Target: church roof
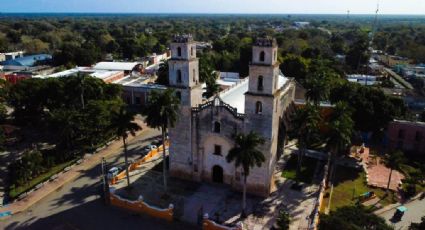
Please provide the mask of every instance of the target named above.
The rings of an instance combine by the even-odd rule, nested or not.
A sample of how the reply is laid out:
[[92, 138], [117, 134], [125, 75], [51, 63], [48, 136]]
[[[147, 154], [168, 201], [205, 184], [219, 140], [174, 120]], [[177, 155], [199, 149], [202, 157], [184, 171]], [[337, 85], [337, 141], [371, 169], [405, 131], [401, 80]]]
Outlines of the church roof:
[[[236, 108], [238, 113], [245, 113], [245, 94], [248, 90], [249, 82], [249, 77], [246, 78], [242, 80], [234, 86], [226, 90], [221, 92], [219, 95], [222, 101], [228, 104], [234, 108]], [[288, 80], [289, 79], [282, 74], [280, 76], [279, 74], [278, 84], [279, 88], [280, 88], [285, 85], [285, 84]]]
[[244, 113], [245, 111], [245, 93], [248, 91], [249, 81], [248, 77], [247, 77], [233, 87], [220, 93], [219, 95], [223, 102], [224, 102], [235, 108], [236, 108], [238, 113]]

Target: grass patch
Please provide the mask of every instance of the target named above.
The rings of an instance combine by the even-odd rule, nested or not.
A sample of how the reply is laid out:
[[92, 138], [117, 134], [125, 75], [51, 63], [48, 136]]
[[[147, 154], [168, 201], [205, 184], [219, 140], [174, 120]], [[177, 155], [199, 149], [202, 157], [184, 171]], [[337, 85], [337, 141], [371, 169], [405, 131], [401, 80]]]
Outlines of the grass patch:
[[296, 172], [298, 156], [294, 153], [289, 159], [286, 164], [283, 173], [282, 171], [282, 176], [288, 179], [301, 181], [302, 182], [307, 183], [311, 183], [313, 178], [317, 163], [317, 160], [313, 158], [307, 157], [303, 157], [302, 167], [301, 168], [299, 177], [297, 179]]
[[14, 199], [21, 195], [21, 194], [30, 190], [40, 183], [41, 183], [47, 180], [52, 176], [57, 173], [61, 171], [65, 168], [71, 165], [77, 161], [79, 159], [75, 159], [70, 161], [69, 161], [55, 166], [51, 168], [46, 172], [34, 178], [25, 185], [20, 186], [16, 187], [11, 186], [9, 193], [9, 197], [10, 199]]
[[[340, 166], [337, 169], [335, 176], [335, 183], [330, 210], [335, 211], [339, 207], [353, 205], [357, 202], [359, 196], [364, 193], [373, 191], [380, 200], [379, 203], [384, 206], [393, 203], [397, 201], [394, 193], [390, 192], [388, 196], [385, 196], [385, 190], [378, 188], [374, 188], [367, 186], [366, 181], [366, 176], [365, 172], [361, 171], [352, 168]], [[325, 197], [323, 203], [327, 205], [330, 197]], [[326, 194], [330, 192], [330, 188], [326, 190]]]

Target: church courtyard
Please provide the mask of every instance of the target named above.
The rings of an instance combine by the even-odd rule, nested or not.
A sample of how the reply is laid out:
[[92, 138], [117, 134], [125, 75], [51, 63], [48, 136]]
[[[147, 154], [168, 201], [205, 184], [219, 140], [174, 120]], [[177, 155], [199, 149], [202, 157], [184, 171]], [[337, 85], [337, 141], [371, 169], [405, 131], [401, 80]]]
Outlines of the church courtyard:
[[174, 205], [174, 216], [176, 220], [186, 222], [198, 227], [201, 222], [203, 215], [207, 213], [210, 219], [216, 222], [224, 225], [233, 226], [241, 220], [248, 229], [269, 229], [275, 223], [278, 211], [284, 208], [293, 217], [291, 225], [291, 229], [305, 228], [310, 224], [311, 216], [317, 200], [319, 186], [316, 180], [310, 179], [313, 183], [303, 183], [301, 190], [295, 190], [291, 188], [294, 181], [281, 176], [285, 161], [294, 153], [292, 149], [287, 149], [286, 153], [277, 164], [273, 178], [275, 183], [272, 193], [267, 198], [250, 195], [247, 196], [247, 209], [248, 217], [242, 221], [240, 218], [242, 197], [242, 193], [234, 190], [228, 185], [215, 183], [200, 183], [173, 178], [168, 178], [168, 192], [166, 196], [164, 192], [162, 173], [162, 164], [160, 156], [145, 164], [137, 170], [131, 172], [131, 189], [126, 189], [126, 179], [120, 180], [115, 186], [117, 194], [124, 198], [135, 200], [142, 196], [144, 201], [150, 205], [160, 208], [165, 208], [172, 204]]

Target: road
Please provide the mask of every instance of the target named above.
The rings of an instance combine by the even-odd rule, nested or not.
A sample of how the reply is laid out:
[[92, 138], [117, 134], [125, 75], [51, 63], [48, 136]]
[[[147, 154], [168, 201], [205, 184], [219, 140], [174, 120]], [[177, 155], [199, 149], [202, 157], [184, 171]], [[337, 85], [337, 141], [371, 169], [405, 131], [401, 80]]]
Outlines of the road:
[[425, 199], [421, 200], [415, 200], [411, 202], [404, 205], [408, 209], [404, 215], [401, 221], [396, 223], [392, 223], [390, 220], [392, 217], [395, 211], [395, 209], [390, 210], [385, 212], [381, 214], [378, 215], [382, 217], [391, 225], [394, 226], [394, 229], [399, 230], [407, 230], [411, 223], [412, 222], [420, 222], [422, 216], [425, 216]]
[[[101, 187], [100, 178], [100, 166], [85, 171], [83, 176], [65, 185], [54, 193], [50, 194], [26, 211], [5, 219], [0, 220], [0, 229], [58, 229], [63, 230], [74, 229], [94, 229], [110, 230], [122, 229], [125, 225], [125, 229], [193, 229], [193, 226], [187, 226], [180, 222], [167, 223], [166, 221], [155, 219], [148, 216], [142, 216], [134, 214], [103, 204], [100, 194]], [[159, 130], [146, 129], [144, 132], [130, 142], [128, 146], [130, 159], [135, 159], [140, 157], [140, 151], [144, 145], [149, 144], [146, 140], [159, 135]], [[121, 150], [108, 158], [107, 161], [110, 165], [117, 165], [125, 161]]]

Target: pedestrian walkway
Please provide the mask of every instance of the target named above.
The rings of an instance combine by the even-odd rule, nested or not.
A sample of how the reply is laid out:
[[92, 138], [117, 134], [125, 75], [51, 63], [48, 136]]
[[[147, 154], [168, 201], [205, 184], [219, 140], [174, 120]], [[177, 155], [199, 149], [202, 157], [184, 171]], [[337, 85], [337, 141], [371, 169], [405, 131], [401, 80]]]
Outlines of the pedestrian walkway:
[[[46, 184], [39, 189], [33, 192], [23, 199], [12, 203], [10, 205], [0, 208], [0, 213], [7, 212], [11, 212], [12, 215], [24, 211], [51, 193], [55, 191], [61, 187], [65, 184], [75, 179], [84, 174], [85, 171], [94, 167], [100, 163], [103, 157], [107, 157], [120, 151], [122, 147], [122, 143], [121, 139], [117, 139], [104, 149], [95, 154], [85, 158], [81, 164], [74, 167], [68, 171], [60, 175], [53, 181]], [[138, 120], [135, 121], [142, 127], [142, 130], [137, 132], [135, 136], [128, 136], [128, 142], [129, 142], [149, 129], [146, 124]]]
[[[247, 219], [243, 222], [247, 229], [259, 230], [270, 229], [276, 221], [279, 212], [282, 208], [289, 213], [292, 218], [291, 221], [290, 230], [308, 229], [310, 222], [310, 217], [314, 209], [318, 195], [319, 186], [316, 184], [304, 185], [302, 190], [300, 191], [293, 190], [291, 187], [294, 182], [281, 176], [283, 167], [285, 160], [283, 155], [276, 166], [274, 177], [276, 184], [276, 191], [275, 191], [257, 207], [253, 214], [249, 215]], [[292, 148], [286, 150], [291, 153], [298, 150]]]

